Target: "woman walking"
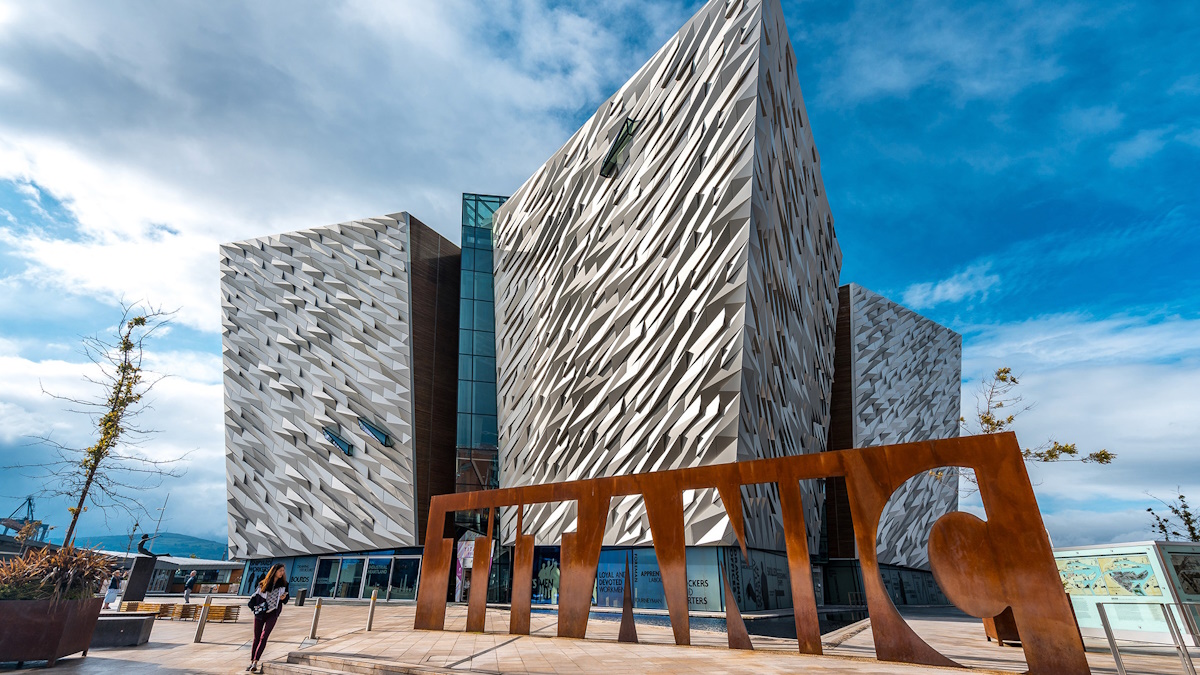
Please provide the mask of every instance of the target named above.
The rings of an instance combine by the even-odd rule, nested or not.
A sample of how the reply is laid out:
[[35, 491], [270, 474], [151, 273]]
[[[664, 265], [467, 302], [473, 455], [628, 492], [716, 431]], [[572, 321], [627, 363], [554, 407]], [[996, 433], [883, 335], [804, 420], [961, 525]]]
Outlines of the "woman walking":
[[123, 571], [118, 568], [113, 573], [109, 581], [109, 584], [104, 599], [103, 609], [110, 609], [110, 605], [117, 601], [120, 591], [120, 587], [123, 577]]
[[254, 632], [250, 667], [245, 670], [261, 674], [263, 668], [259, 663], [269, 636], [277, 621], [283, 605], [288, 601], [287, 582], [284, 564], [274, 564], [258, 585], [248, 604], [254, 611]]

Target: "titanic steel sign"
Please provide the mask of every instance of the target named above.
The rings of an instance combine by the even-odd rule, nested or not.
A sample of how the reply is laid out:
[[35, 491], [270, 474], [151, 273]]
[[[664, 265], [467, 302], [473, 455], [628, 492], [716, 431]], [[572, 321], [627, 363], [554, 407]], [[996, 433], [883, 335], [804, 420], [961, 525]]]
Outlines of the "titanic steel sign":
[[[453, 540], [444, 537], [445, 519], [456, 511], [489, 509], [489, 539], [498, 508], [567, 501], [577, 503], [578, 530], [562, 535], [558, 622], [558, 636], [584, 638], [610, 500], [629, 495], [643, 496], [676, 644], [690, 644], [684, 528], [683, 491], [716, 488], [744, 553], [745, 541], [740, 486], [772, 482], [779, 489], [799, 651], [808, 654], [822, 653], [799, 480], [845, 476], [877, 658], [887, 661], [938, 666], [959, 666], [920, 638], [898, 613], [884, 587], [875, 553], [879, 518], [891, 494], [910, 477], [947, 466], [974, 469], [987, 520], [962, 512], [947, 513], [933, 525], [929, 545], [930, 564], [938, 584], [953, 604], [971, 616], [991, 619], [1011, 607], [1031, 675], [1072, 675], [1089, 673], [1081, 638], [1055, 565], [1050, 545], [1015, 435], [1010, 433], [839, 451], [568, 482], [435, 496], [431, 501], [415, 624], [416, 629], [444, 630], [446, 593], [453, 555]], [[534, 540], [522, 531], [522, 507], [518, 509], [509, 633], [529, 634]], [[487, 583], [471, 585], [466, 630], [483, 631]], [[731, 648], [750, 648], [751, 642], [731, 595], [726, 615]], [[488, 545], [474, 547], [473, 578], [486, 579], [492, 552]], [[631, 620], [621, 638], [634, 640]], [[626, 614], [632, 610], [626, 587]]]

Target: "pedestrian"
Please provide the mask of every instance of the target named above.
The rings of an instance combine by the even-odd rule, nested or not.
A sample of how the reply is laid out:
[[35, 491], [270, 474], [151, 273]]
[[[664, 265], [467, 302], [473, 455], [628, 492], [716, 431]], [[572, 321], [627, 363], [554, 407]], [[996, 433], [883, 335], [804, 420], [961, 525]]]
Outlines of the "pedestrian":
[[277, 621], [283, 605], [287, 603], [289, 596], [287, 591], [288, 587], [284, 565], [278, 563], [273, 565], [258, 586], [248, 603], [254, 613], [254, 632], [250, 667], [245, 670], [257, 673], [263, 672], [260, 661], [269, 636]]
[[123, 571], [119, 568], [114, 570], [110, 578], [103, 605], [103, 609], [110, 609], [110, 605], [117, 600], [119, 595], [121, 582], [123, 577]]
[[190, 574], [184, 582], [184, 604], [190, 604], [190, 597], [197, 581], [197, 570], [192, 570]]

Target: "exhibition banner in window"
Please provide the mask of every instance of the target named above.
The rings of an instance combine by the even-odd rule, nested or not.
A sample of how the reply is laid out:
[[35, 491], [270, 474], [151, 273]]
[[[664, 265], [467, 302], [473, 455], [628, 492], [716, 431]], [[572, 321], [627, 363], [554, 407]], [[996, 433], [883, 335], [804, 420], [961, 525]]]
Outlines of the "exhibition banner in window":
[[295, 558], [292, 563], [292, 568], [289, 577], [289, 586], [288, 593], [293, 597], [297, 597], [298, 592], [303, 589], [307, 592], [311, 588], [312, 577], [315, 570], [317, 557], [313, 556]]
[[[598, 567], [595, 594], [595, 604], [604, 607], [622, 607], [626, 564], [628, 559], [632, 581], [634, 607], [648, 609], [666, 609], [665, 595], [657, 560], [652, 548], [608, 549], [602, 551]], [[696, 611], [721, 611], [720, 579], [718, 568], [718, 549], [714, 547], [688, 549], [687, 555], [689, 609]]]

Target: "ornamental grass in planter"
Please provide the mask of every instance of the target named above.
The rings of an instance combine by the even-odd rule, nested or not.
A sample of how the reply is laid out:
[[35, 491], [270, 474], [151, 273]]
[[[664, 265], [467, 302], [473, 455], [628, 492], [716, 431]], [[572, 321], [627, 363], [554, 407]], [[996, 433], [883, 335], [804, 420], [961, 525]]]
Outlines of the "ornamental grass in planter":
[[58, 658], [81, 651], [86, 655], [103, 601], [95, 595], [101, 583], [110, 573], [112, 560], [94, 551], [70, 546], [55, 550], [47, 548], [30, 550], [20, 557], [0, 563], [0, 652], [0, 662], [47, 661], [52, 667]]

